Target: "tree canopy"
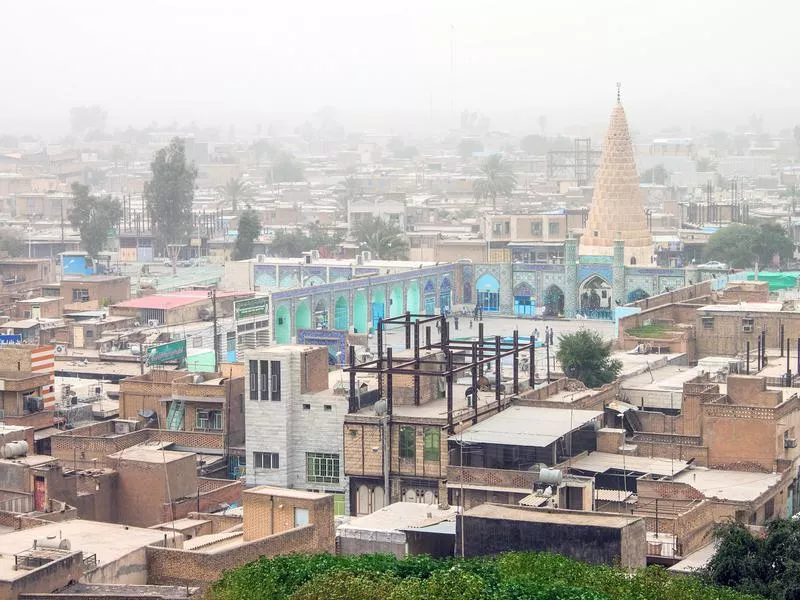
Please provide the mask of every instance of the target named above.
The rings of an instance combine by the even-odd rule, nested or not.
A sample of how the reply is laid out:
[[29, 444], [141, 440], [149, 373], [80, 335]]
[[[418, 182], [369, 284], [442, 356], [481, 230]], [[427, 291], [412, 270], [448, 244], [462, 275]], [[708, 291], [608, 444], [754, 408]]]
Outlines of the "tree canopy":
[[549, 143], [546, 137], [542, 135], [532, 134], [522, 138], [520, 142], [520, 148], [529, 155], [545, 155], [549, 150]]
[[13, 231], [8, 230], [0, 232], [0, 255], [6, 255], [12, 258], [16, 258], [25, 256], [25, 244], [22, 238]]
[[644, 171], [639, 178], [642, 183], [648, 183], [658, 185], [667, 185], [669, 182], [670, 174], [662, 164], [658, 164], [653, 167]]
[[302, 163], [296, 160], [292, 154], [285, 152], [281, 152], [274, 159], [270, 173], [270, 183], [300, 182], [304, 180], [303, 172], [304, 170]]
[[206, 599], [214, 600], [554, 600], [758, 600], [731, 589], [705, 584], [695, 577], [668, 575], [662, 567], [650, 567], [632, 572], [603, 565], [588, 565], [556, 554], [510, 552], [498, 556], [463, 559], [451, 557], [437, 559], [426, 555], [410, 556], [401, 560], [390, 554], [366, 554], [353, 556], [309, 555], [298, 554], [268, 558], [264, 557], [238, 568], [225, 571], [221, 579], [210, 587]]
[[101, 198], [89, 194], [89, 187], [74, 182], [72, 186], [73, 200], [73, 207], [68, 216], [69, 220], [73, 227], [79, 229], [82, 248], [91, 256], [95, 258], [104, 247], [111, 229], [117, 225], [122, 215], [121, 203], [108, 196]]
[[352, 234], [363, 248], [370, 251], [373, 259], [394, 260], [402, 260], [406, 258], [407, 244], [402, 230], [397, 226], [387, 222], [379, 217], [369, 215], [361, 219], [353, 228]]
[[153, 176], [151, 181], [145, 184], [144, 196], [148, 210], [152, 218], [157, 234], [171, 258], [174, 272], [181, 247], [185, 244], [192, 228], [192, 207], [197, 169], [192, 165], [187, 164], [183, 139], [175, 137], [169, 146], [161, 149], [157, 152], [151, 164]]
[[252, 258], [254, 242], [259, 236], [261, 232], [261, 225], [258, 213], [249, 206], [239, 216], [237, 230], [237, 236], [232, 256], [233, 260], [242, 260]]
[[322, 256], [331, 256], [342, 239], [342, 235], [337, 232], [330, 232], [316, 224], [311, 224], [306, 231], [299, 230], [293, 231], [278, 230], [270, 244], [270, 254], [279, 257], [300, 257], [304, 251], [318, 250]]
[[793, 254], [793, 243], [781, 226], [773, 223], [756, 225], [732, 224], [715, 232], [709, 239], [704, 250], [704, 256], [706, 260], [714, 260], [726, 263], [733, 268], [753, 268], [756, 259], [760, 267], [765, 268], [772, 264], [776, 258], [779, 264], [785, 263]]
[[612, 342], [605, 342], [598, 332], [586, 329], [580, 329], [572, 333], [563, 334], [559, 336], [556, 357], [564, 372], [567, 376], [581, 381], [588, 387], [593, 388], [602, 386], [615, 380], [622, 368], [621, 360], [611, 358]]
[[231, 203], [231, 209], [234, 213], [238, 212], [238, 207], [239, 201], [249, 199], [252, 195], [252, 190], [249, 184], [241, 179], [239, 176], [235, 178], [230, 178], [221, 189], [221, 190], [224, 195]]
[[484, 161], [481, 167], [481, 177], [473, 182], [473, 196], [478, 200], [482, 200], [491, 199], [493, 211], [497, 209], [496, 202], [498, 196], [509, 197], [511, 196], [516, 185], [516, 178], [508, 162], [503, 159], [500, 154], [493, 154]]
[[704, 575], [708, 582], [718, 585], [727, 586], [748, 594], [756, 594], [773, 600], [800, 600], [800, 521], [778, 519], [768, 522], [766, 536], [754, 535], [741, 523], [729, 523], [718, 525], [714, 533], [720, 545], [705, 570]]

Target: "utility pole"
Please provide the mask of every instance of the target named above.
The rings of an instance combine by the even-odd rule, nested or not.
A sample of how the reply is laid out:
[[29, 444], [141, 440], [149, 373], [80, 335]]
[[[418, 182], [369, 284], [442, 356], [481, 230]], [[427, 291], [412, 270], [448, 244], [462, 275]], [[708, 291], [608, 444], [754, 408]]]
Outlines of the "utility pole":
[[213, 339], [212, 341], [214, 353], [214, 370], [216, 373], [219, 369], [218, 347], [217, 340], [217, 328], [218, 330], [217, 315], [216, 288], [214, 287], [209, 291], [208, 295], [212, 302]]

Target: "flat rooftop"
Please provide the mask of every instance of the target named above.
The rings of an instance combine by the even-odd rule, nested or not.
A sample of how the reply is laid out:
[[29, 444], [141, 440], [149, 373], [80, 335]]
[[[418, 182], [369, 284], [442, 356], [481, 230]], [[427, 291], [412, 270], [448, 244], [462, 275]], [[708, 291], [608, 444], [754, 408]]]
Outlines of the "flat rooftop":
[[420, 528], [452, 518], [459, 513], [459, 507], [452, 507], [442, 510], [436, 505], [408, 502], [396, 502], [367, 515], [356, 517], [337, 528], [337, 533], [359, 531], [394, 531], [413, 528]]
[[167, 463], [181, 460], [187, 457], [195, 457], [194, 453], [166, 450], [152, 447], [134, 446], [108, 456], [109, 458], [120, 460], [153, 463]]
[[680, 473], [674, 477], [674, 481], [688, 484], [702, 493], [709, 498], [718, 498], [722, 500], [748, 502], [755, 500], [781, 481], [781, 475], [774, 473], [756, 473], [694, 467]]
[[269, 486], [265, 485], [243, 490], [243, 494], [250, 494], [291, 498], [295, 499], [316, 500], [322, 499], [330, 494], [313, 492], [309, 492], [301, 490]]
[[669, 476], [684, 471], [688, 466], [685, 461], [675, 459], [642, 457], [600, 452], [596, 451], [582, 457], [575, 458], [570, 461], [570, 468], [585, 471], [597, 473], [603, 473], [610, 470], [637, 472], [662, 476]]
[[735, 304], [720, 304], [708, 305], [698, 308], [698, 311], [722, 313], [751, 312], [782, 312], [783, 304], [779, 302], [768, 302], [764, 303], [752, 302], [743, 302]]
[[98, 565], [104, 565], [113, 562], [143, 547], [163, 540], [163, 531], [85, 520], [69, 520], [3, 534], [0, 534], [0, 547], [3, 551], [0, 555], [0, 580], [13, 580], [25, 576], [29, 571], [13, 571], [14, 555], [32, 548], [34, 539], [49, 537], [69, 539], [72, 551], [82, 551], [85, 556], [96, 554]]
[[451, 436], [449, 440], [470, 443], [498, 444], [528, 447], [545, 447], [571, 432], [602, 417], [603, 411], [595, 411], [519, 406], [510, 406], [501, 412], [465, 430], [458, 435]]
[[620, 529], [642, 519], [640, 517], [625, 516], [613, 513], [559, 510], [528, 508], [510, 505], [491, 504], [487, 503], [466, 511], [465, 516], [482, 518], [507, 520], [523, 522], [532, 522], [601, 527]]

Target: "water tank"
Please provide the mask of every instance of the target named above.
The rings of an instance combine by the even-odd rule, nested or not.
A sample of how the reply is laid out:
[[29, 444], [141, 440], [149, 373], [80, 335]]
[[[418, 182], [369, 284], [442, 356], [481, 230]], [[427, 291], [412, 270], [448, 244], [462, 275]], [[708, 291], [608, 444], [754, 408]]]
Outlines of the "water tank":
[[27, 455], [28, 449], [28, 445], [26, 441], [16, 441], [0, 446], [0, 458], [6, 459], [10, 459]]
[[204, 382], [204, 378], [201, 374], [197, 374], [193, 376], [193, 383], [196, 384], [200, 384]]
[[71, 550], [71, 545], [69, 540], [64, 538], [58, 539], [54, 536], [51, 537], [34, 539], [34, 548], [44, 548], [64, 550]]
[[375, 402], [374, 407], [375, 414], [378, 416], [382, 416], [386, 415], [387, 411], [387, 402], [384, 398]]
[[562, 471], [557, 469], [544, 468], [539, 471], [539, 483], [546, 484], [556, 485], [560, 485], [562, 481], [563, 477]]

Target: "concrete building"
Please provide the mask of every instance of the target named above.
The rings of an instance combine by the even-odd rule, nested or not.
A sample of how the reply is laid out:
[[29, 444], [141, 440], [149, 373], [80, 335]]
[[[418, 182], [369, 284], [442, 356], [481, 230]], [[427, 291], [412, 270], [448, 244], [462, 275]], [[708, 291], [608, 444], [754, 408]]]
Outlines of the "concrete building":
[[[248, 485], [268, 485], [330, 493], [334, 495], [337, 515], [344, 513], [348, 488], [344, 470], [342, 442], [342, 429], [348, 406], [343, 381], [339, 393], [334, 387], [339, 383], [334, 375], [329, 378], [326, 348], [295, 345], [280, 345], [245, 352], [244, 358], [248, 373], [244, 404], [246, 459], [246, 480]], [[339, 380], [345, 377], [339, 371]]]
[[486, 503], [466, 511], [462, 519], [457, 519], [456, 554], [471, 557], [492, 555], [510, 551], [544, 551], [562, 554], [583, 562], [598, 564], [617, 565], [631, 570], [645, 566], [646, 542], [645, 519], [626, 515], [581, 511], [560, 511], [493, 504]]

